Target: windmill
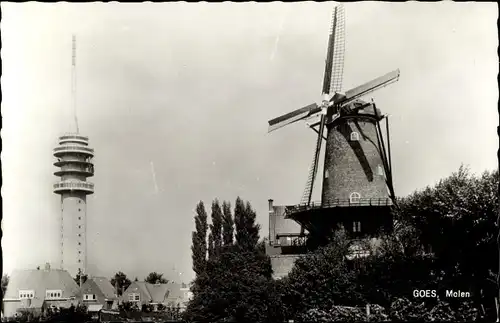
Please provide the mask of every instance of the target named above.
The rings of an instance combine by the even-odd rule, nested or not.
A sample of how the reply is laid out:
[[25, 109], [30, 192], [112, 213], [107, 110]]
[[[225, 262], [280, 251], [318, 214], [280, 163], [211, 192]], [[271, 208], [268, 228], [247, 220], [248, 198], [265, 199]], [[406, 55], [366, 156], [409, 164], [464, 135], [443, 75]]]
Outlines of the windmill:
[[[317, 119], [306, 125], [317, 133], [317, 138], [312, 163], [300, 205], [287, 208], [287, 216], [301, 225], [303, 235], [305, 227], [310, 233], [325, 233], [325, 227], [331, 228], [334, 222], [343, 222], [349, 214], [357, 213], [356, 217], [360, 218], [360, 206], [386, 207], [391, 205], [395, 198], [392, 180], [390, 149], [388, 138], [389, 128], [387, 117], [382, 115], [373, 102], [363, 102], [360, 98], [398, 80], [400, 73], [399, 69], [393, 71], [341, 94], [344, 62], [345, 36], [345, 17], [343, 5], [334, 8], [329, 36], [322, 91], [322, 103], [313, 103], [269, 121], [269, 133], [297, 121]], [[311, 202], [314, 185], [317, 181], [317, 175], [323, 141], [326, 143], [321, 203]], [[386, 121], [387, 150], [380, 123], [384, 118]], [[325, 216], [325, 213], [332, 213], [336, 216]], [[354, 208], [338, 208], [350, 205]]]

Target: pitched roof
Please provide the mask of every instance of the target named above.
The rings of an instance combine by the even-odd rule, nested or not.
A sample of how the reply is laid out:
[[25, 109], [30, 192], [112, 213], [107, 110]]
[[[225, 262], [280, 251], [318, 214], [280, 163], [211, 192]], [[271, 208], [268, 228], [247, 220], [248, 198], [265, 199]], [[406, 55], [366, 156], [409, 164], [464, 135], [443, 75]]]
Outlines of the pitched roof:
[[112, 299], [116, 298], [115, 291], [114, 287], [112, 285], [108, 279], [103, 277], [92, 277], [88, 280], [92, 280], [104, 295], [104, 297], [108, 299]]
[[167, 284], [154, 284], [146, 283], [146, 286], [149, 292], [152, 302], [158, 303], [162, 303], [165, 299], [167, 296], [169, 291], [168, 288]]
[[61, 290], [63, 299], [75, 296], [79, 289], [79, 287], [67, 271], [58, 269], [37, 269], [31, 270], [14, 270], [10, 278], [8, 286], [5, 294], [5, 298], [13, 298], [17, 299], [19, 296], [19, 290], [33, 290], [35, 294], [35, 299], [45, 299], [45, 294], [46, 290]]
[[182, 298], [184, 297], [184, 293], [181, 290], [182, 285], [178, 283], [172, 282], [167, 284], [166, 283], [168, 290], [168, 297], [166, 297], [170, 300]]
[[97, 288], [104, 296], [104, 298], [109, 299], [117, 299], [115, 289], [111, 283], [107, 278], [103, 277], [89, 277], [82, 286], [81, 290], [78, 295], [81, 296], [81, 294], [90, 292], [93, 288]]
[[167, 297], [169, 292], [168, 285], [170, 284], [153, 284], [145, 282], [136, 281], [131, 283], [131, 284], [127, 289], [127, 291], [131, 291], [131, 286], [133, 289], [135, 285], [140, 290], [149, 298], [146, 300], [156, 303], [163, 303]]

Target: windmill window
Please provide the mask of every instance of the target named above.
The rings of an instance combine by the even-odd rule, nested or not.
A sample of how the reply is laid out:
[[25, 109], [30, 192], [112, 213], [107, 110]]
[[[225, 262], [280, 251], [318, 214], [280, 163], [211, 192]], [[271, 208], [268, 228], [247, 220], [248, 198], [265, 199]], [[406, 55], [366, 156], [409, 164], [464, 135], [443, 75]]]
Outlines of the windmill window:
[[361, 232], [361, 222], [357, 221], [353, 222], [353, 232]]
[[350, 203], [359, 203], [361, 198], [361, 195], [359, 193], [355, 192], [354, 192], [350, 194]]
[[351, 132], [350, 136], [350, 140], [353, 141], [359, 141], [359, 134], [356, 132]]
[[329, 177], [329, 173], [327, 169], [325, 172], [325, 178], [328, 178]]

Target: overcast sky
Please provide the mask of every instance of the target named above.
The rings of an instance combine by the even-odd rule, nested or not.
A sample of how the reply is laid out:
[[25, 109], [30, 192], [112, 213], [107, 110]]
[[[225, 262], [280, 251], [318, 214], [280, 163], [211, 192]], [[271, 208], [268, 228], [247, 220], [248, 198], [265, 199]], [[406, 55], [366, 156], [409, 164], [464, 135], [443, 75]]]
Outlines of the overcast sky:
[[[334, 3], [305, 3], [137, 4], [99, 3], [80, 4], [2, 3], [2, 103], [3, 247], [4, 272], [17, 268], [33, 268], [46, 262], [58, 263], [60, 197], [51, 191], [55, 181], [52, 151], [60, 134], [73, 129], [71, 102], [71, 33], [77, 33], [78, 116], [81, 134], [88, 136], [95, 151], [95, 194], [88, 197], [88, 259], [97, 274], [109, 276], [119, 270], [142, 279], [149, 271], [159, 271], [174, 280], [174, 266], [186, 282], [192, 278], [190, 249], [194, 209], [200, 199], [210, 206], [213, 197], [233, 202], [239, 196], [253, 204], [262, 227], [261, 236], [268, 235], [267, 200], [273, 198], [276, 204], [294, 204], [300, 202], [315, 144], [315, 134], [300, 122], [267, 135], [267, 120], [320, 99], [330, 17]], [[403, 196], [432, 184], [457, 170], [462, 162], [478, 173], [496, 168], [498, 112], [497, 4], [476, 2], [406, 3], [361, 2], [344, 4], [346, 16], [346, 44], [343, 91], [400, 67], [400, 81], [372, 94], [382, 112], [390, 114], [392, 159], [396, 195]]]

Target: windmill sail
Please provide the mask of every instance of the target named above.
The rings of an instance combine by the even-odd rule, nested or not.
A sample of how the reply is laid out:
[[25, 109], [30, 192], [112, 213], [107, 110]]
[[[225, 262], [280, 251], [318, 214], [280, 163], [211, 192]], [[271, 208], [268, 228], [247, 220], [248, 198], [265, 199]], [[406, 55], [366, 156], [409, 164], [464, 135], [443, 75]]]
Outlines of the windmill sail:
[[[341, 90], [343, 73], [345, 41], [345, 20], [344, 9], [342, 5], [335, 7], [332, 18], [332, 22], [329, 37], [323, 85], [323, 94], [333, 95]], [[310, 205], [315, 181], [317, 173], [322, 141], [326, 118], [324, 114], [321, 117], [317, 140], [313, 160], [306, 185], [301, 202]]]
[[343, 74], [344, 65], [345, 43], [345, 15], [344, 8], [341, 4], [335, 8], [334, 16], [335, 18], [335, 25], [333, 28], [334, 33], [333, 56], [333, 62], [331, 68], [332, 73], [330, 85], [330, 89], [329, 94], [332, 95], [335, 93], [341, 92], [342, 88]]
[[345, 15], [343, 6], [341, 5], [335, 7], [332, 16], [332, 22], [330, 30], [324, 76], [322, 94], [332, 94], [341, 91], [342, 83], [344, 61], [345, 41]]
[[400, 69], [395, 70], [375, 79], [357, 87], [345, 92], [345, 98], [341, 102], [342, 104], [347, 103], [363, 96], [376, 90], [398, 81], [400, 74]]
[[271, 132], [291, 123], [304, 119], [312, 115], [321, 111], [321, 110], [316, 103], [314, 103], [304, 107], [296, 110], [271, 120], [267, 123], [269, 124], [268, 132]]

